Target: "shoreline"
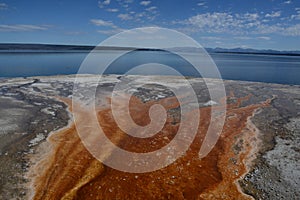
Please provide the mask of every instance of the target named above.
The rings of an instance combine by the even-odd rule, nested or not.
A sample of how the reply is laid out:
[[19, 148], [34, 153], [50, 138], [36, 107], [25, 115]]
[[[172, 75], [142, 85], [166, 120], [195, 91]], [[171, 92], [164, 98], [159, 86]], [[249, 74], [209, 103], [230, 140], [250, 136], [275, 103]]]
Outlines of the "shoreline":
[[25, 197], [27, 199], [33, 199], [34, 196], [36, 191], [34, 189], [36, 175], [36, 173], [41, 170], [39, 169], [43, 163], [51, 154], [55, 153], [53, 146], [56, 144], [51, 143], [51, 137], [56, 134], [66, 130], [70, 128], [74, 125], [74, 122], [71, 110], [69, 99], [58, 97], [52, 97], [66, 105], [66, 109], [65, 109], [68, 114], [69, 118], [68, 123], [66, 126], [54, 131], [51, 131], [48, 135], [44, 141], [42, 141], [36, 145], [36, 151], [34, 154], [30, 154], [27, 158], [30, 164], [29, 165], [29, 170], [26, 172], [25, 177], [28, 181], [29, 182], [25, 183], [25, 188], [29, 191]]
[[[239, 191], [245, 195], [250, 197], [250, 198], [254, 200], [255, 198], [252, 196], [246, 193], [245, 193], [244, 189], [239, 182], [243, 180], [248, 173], [252, 170], [256, 163], [255, 162], [255, 161], [258, 157], [258, 155], [261, 149], [261, 146], [263, 142], [259, 137], [261, 133], [253, 123], [251, 120], [256, 114], [256, 112], [255, 110], [251, 117], [250, 115], [249, 118], [248, 116], [246, 128], [250, 130], [253, 130], [252, 135], [247, 135], [249, 136], [245, 138], [248, 139], [252, 139], [252, 141], [254, 137], [255, 144], [252, 143], [253, 146], [250, 148], [249, 153], [243, 161], [243, 163], [246, 169], [245, 171], [235, 182]], [[257, 109], [260, 110], [261, 108]]]

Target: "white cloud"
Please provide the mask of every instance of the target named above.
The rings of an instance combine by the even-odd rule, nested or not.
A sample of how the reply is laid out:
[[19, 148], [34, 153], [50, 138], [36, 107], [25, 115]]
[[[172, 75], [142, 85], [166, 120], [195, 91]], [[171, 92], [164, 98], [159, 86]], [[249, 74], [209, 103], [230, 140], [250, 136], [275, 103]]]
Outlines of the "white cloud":
[[150, 1], [142, 1], [141, 0], [140, 5], [147, 6], [152, 2]]
[[[244, 39], [255, 39], [270, 40], [269, 34], [296, 36], [300, 36], [300, 24], [292, 25], [288, 24], [284, 22], [280, 22], [274, 23], [273, 20], [266, 20], [267, 16], [261, 16], [256, 13], [235, 14], [227, 13], [221, 13], [216, 12], [210, 13], [199, 14], [191, 17], [185, 20], [172, 22], [173, 24], [182, 25], [177, 30], [184, 32], [188, 34], [197, 33], [220, 33], [224, 34], [225, 33], [235, 35], [235, 39], [243, 40]], [[275, 12], [269, 14], [276, 17], [281, 13]], [[242, 35], [252, 35], [257, 36], [249, 38]], [[256, 35], [262, 35], [260, 38]], [[294, 18], [298, 17], [295, 14]]]
[[147, 11], [153, 11], [157, 9], [157, 7], [155, 6], [151, 6], [151, 7], [144, 9]]
[[129, 8], [129, 4], [131, 4], [135, 1], [133, 0], [117, 0], [118, 4], [122, 7], [126, 9], [128, 9]]
[[111, 12], [118, 12], [120, 10], [116, 8], [108, 8], [110, 9], [106, 9], [106, 11]]
[[116, 28], [118, 29], [104, 30], [98, 30], [97, 32], [102, 34], [109, 35], [113, 35], [121, 32], [125, 30], [123, 29]]
[[284, 31], [284, 27], [277, 25], [260, 24], [259, 24], [256, 28], [256, 30], [252, 33], [261, 34], [265, 34], [278, 33], [282, 33], [280, 32]]
[[147, 14], [144, 12], [139, 12], [141, 13], [136, 13], [135, 16], [136, 19], [140, 19], [141, 21], [141, 17], [142, 18]]
[[100, 8], [104, 8], [102, 7], [106, 6], [110, 4], [110, 0], [104, 0], [102, 1], [98, 1], [98, 5]]
[[[134, 22], [144, 23], [147, 22], [148, 24], [155, 19], [156, 19], [159, 14], [158, 10], [156, 6], [151, 6], [152, 1], [148, 0], [144, 0], [142, 1], [136, 2], [133, 0], [116, 0], [116, 1], [122, 9], [123, 13], [118, 13], [117, 17], [123, 21], [127, 21], [130, 20]], [[131, 6], [130, 4], [134, 3], [134, 2], [143, 6], [145, 8], [141, 9], [137, 9], [136, 6]], [[121, 9], [118, 10], [121, 11]]]
[[153, 21], [159, 14], [156, 6], [152, 6], [145, 9], [146, 12], [145, 15], [147, 19], [148, 20]]
[[242, 15], [238, 15], [240, 16], [236, 18], [241, 18], [242, 20], [249, 21], [254, 21], [258, 19], [259, 18], [259, 14], [257, 13], [246, 13]]
[[196, 31], [202, 31], [214, 33], [218, 33], [225, 32], [237, 34], [240, 32], [243, 32], [245, 28], [251, 28], [256, 26], [260, 23], [258, 19], [259, 15], [256, 13], [251, 13], [239, 14], [233, 15], [229, 13], [221, 13], [216, 12], [212, 13], [209, 13], [201, 14], [191, 17], [188, 19], [184, 21], [178, 22], [186, 25], [190, 25], [196, 29]]
[[144, 11], [140, 12], [137, 12], [131, 11], [127, 13], [123, 13], [118, 15], [117, 17], [124, 21], [133, 20], [131, 21], [140, 22], [142, 23], [146, 21], [145, 20], [149, 22], [149, 21], [153, 21], [158, 15], [157, 7], [154, 6], [146, 8]]
[[205, 2], [200, 2], [196, 4], [199, 6], [203, 6], [207, 3]]
[[281, 15], [281, 11], [274, 12], [274, 10], [272, 13], [268, 14], [265, 15], [265, 17], [275, 18], [276, 17], [280, 17]]
[[291, 4], [293, 2], [290, 0], [286, 1], [285, 0], [284, 4]]
[[47, 30], [48, 28], [48, 26], [44, 26], [32, 25], [24, 24], [8, 25], [2, 25], [4, 24], [0, 25], [0, 31], [3, 32], [14, 32], [31, 31], [40, 31]]
[[0, 3], [0, 10], [4, 10], [8, 9], [8, 5], [5, 3]]
[[104, 0], [103, 3], [105, 5], [109, 5], [110, 4], [110, 0]]
[[295, 14], [297, 15], [291, 15], [291, 19], [293, 19], [300, 20], [300, 14]]
[[265, 36], [256, 37], [242, 36], [236, 36], [238, 37], [234, 37], [234, 39], [239, 40], [257, 40], [255, 39], [264, 40], [269, 40], [272, 38]]
[[238, 37], [234, 37], [234, 39], [241, 40], [249, 40], [253, 39], [253, 38], [245, 36], [236, 36]]
[[118, 0], [121, 1], [125, 3], [130, 4], [134, 2], [134, 0]]
[[202, 28], [211, 27], [211, 28], [215, 27], [224, 26], [224, 25], [229, 26], [233, 21], [233, 16], [225, 13], [207, 13], [205, 14], [200, 14], [192, 17], [188, 19], [188, 23], [189, 23], [197, 27]]
[[257, 39], [266, 40], [270, 40], [272, 38], [265, 36], [260, 36], [262, 37], [257, 37]]
[[117, 26], [112, 23], [113, 22], [103, 20], [101, 19], [91, 19], [90, 22], [97, 26], [104, 26], [108, 27], [117, 28]]
[[91, 19], [90, 22], [95, 25], [101, 27], [108, 27], [112, 29], [106, 30], [99, 30], [96, 32], [101, 33], [107, 35], [112, 35], [120, 32], [124, 30], [120, 28], [110, 21], [106, 21], [101, 19]]
[[199, 37], [203, 40], [221, 40], [221, 38], [220, 37], [208, 36], [202, 36], [204, 37]]
[[284, 30], [285, 31], [281, 33], [284, 35], [293, 36], [300, 36], [300, 24], [295, 24], [297, 25], [293, 25], [289, 27], [288, 27]]
[[87, 32], [77, 31], [68, 31], [63, 34], [70, 35], [82, 35], [86, 33]]
[[131, 15], [127, 14], [119, 14], [118, 17], [119, 18], [122, 20], [126, 20], [124, 21], [129, 20], [133, 19], [133, 18]]
[[291, 14], [291, 19], [293, 19], [300, 20], [300, 8], [295, 8], [296, 14], [292, 15]]

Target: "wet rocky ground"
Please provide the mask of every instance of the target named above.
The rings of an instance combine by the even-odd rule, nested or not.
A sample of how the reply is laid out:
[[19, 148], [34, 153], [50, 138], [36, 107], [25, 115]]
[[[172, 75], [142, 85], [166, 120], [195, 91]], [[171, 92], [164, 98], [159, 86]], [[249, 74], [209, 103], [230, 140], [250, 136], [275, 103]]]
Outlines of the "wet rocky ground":
[[[54, 76], [52, 77], [41, 77], [6, 79], [0, 80], [0, 199], [23, 199], [28, 191], [25, 186], [27, 181], [25, 177], [28, 167], [28, 156], [33, 155], [40, 142], [44, 141], [51, 132], [66, 126], [71, 118], [68, 113], [67, 107], [58, 97], [72, 98], [74, 76]], [[300, 151], [299, 147], [300, 137], [300, 86], [234, 81], [224, 81], [226, 94], [234, 93], [234, 97], [226, 99], [233, 102], [238, 98], [251, 95], [249, 100], [242, 102], [242, 106], [258, 103], [273, 98], [269, 106], [259, 110], [251, 120], [260, 131], [260, 136], [261, 141], [259, 153], [249, 173], [239, 182], [244, 193], [248, 194], [257, 199], [300, 199], [300, 186]], [[165, 86], [154, 83], [164, 80], [168, 87], [182, 87], [182, 80], [174, 77], [132, 76], [121, 77], [116, 75], [104, 76], [99, 84], [96, 77], [91, 75], [82, 75], [82, 96], [83, 100], [93, 88], [97, 88], [97, 96], [106, 95], [112, 92], [115, 84], [119, 82], [130, 83], [140, 86], [132, 92], [136, 96], [145, 102], [173, 96], [173, 92]], [[197, 96], [200, 107], [211, 106], [209, 94], [205, 83], [202, 79], [194, 78], [188, 78]], [[171, 114], [178, 119], [178, 110], [174, 109]], [[152, 84], [143, 84], [147, 81], [151, 80]]]

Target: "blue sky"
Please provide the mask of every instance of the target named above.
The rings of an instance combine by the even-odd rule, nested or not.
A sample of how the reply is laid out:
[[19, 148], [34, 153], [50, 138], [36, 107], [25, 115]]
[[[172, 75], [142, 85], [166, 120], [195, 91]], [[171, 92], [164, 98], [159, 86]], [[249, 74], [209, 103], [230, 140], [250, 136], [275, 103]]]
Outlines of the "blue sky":
[[0, 1], [0, 43], [44, 43], [67, 44], [81, 44], [96, 45], [110, 36], [124, 30], [148, 26], [156, 26], [178, 30], [192, 37], [204, 47], [217, 47], [232, 48], [237, 47], [263, 49], [292, 50], [300, 50], [300, 0], [294, 0], [181, 0], [84, 0], [80, 1], [68, 0], [14, 0]]

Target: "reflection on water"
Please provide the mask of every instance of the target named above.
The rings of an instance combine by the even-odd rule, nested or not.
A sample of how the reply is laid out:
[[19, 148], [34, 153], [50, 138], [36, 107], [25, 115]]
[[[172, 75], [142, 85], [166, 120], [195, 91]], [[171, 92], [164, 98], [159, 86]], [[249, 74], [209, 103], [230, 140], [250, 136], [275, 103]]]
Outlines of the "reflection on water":
[[[289, 84], [300, 84], [300, 57], [296, 56], [250, 55], [212, 53], [211, 56], [215, 62], [221, 74], [222, 78], [227, 79], [265, 82]], [[46, 75], [71, 74], [76, 74], [83, 61], [89, 52], [69, 52], [65, 53], [59, 52], [54, 52], [48, 53], [42, 52], [38, 53], [34, 52], [16, 52], [6, 53], [0, 52], [0, 77], [20, 77]], [[153, 63], [160, 63], [171, 67], [175, 69], [185, 76], [199, 76], [193, 67], [185, 60], [174, 54], [162, 51], [133, 51], [113, 62], [106, 73], [122, 74], [134, 67], [142, 64]], [[166, 75], [165, 71], [161, 70], [155, 65], [152, 71], [148, 64], [147, 70], [138, 72], [138, 74], [153, 74]], [[100, 51], [96, 54], [101, 54], [101, 58], [114, 54], [114, 51]], [[188, 53], [187, 56], [191, 59], [201, 60], [200, 54]], [[98, 60], [94, 67], [101, 67], [101, 60]]]

